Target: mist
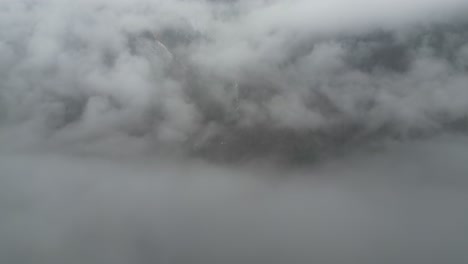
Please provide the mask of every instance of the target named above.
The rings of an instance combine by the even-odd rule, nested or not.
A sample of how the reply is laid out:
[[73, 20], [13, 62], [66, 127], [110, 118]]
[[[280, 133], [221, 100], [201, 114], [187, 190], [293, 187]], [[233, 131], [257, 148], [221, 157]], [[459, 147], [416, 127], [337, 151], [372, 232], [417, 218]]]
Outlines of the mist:
[[468, 261], [468, 73], [468, 2], [463, 0], [370, 1], [242, 0], [0, 0], [0, 263], [404, 263], [464, 263]]

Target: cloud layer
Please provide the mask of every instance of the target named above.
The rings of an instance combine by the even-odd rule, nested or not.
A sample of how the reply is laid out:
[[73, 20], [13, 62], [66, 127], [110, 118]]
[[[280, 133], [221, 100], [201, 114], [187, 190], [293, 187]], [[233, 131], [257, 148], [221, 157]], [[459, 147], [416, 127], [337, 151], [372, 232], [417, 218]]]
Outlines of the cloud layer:
[[468, 137], [468, 2], [464, 0], [283, 0], [0, 0], [0, 263], [49, 264], [243, 263], [250, 264], [277, 263], [386, 264], [467, 263], [468, 233]]
[[468, 58], [466, 11], [468, 4], [462, 0], [439, 1], [331, 1], [125, 1], [1, 1], [0, 55], [2, 134], [24, 135], [22, 142], [49, 140], [59, 144], [95, 145], [107, 141], [135, 141], [154, 149], [163, 149], [227, 159], [287, 152], [286, 156], [320, 151], [384, 136], [401, 137], [431, 133], [464, 122], [468, 108], [467, 76]]
[[98, 158], [94, 156], [76, 156], [39, 153], [5, 154], [0, 151], [0, 263], [36, 264], [87, 263], [91, 264], [202, 263], [232, 263], [263, 264], [304, 263], [361, 264], [382, 263], [421, 264], [433, 262], [454, 264], [465, 263], [467, 259], [468, 223], [467, 137], [447, 136], [411, 144], [396, 144], [383, 153], [368, 153], [323, 163], [318, 167], [295, 169], [258, 165], [241, 168], [218, 167], [201, 162], [173, 161], [162, 161], [150, 156], [143, 158]]

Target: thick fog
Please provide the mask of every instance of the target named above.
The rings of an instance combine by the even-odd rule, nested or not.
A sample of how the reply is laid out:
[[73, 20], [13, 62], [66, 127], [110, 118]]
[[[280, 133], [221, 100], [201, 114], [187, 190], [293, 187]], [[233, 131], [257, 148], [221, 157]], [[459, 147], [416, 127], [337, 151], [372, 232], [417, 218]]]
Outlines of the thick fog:
[[14, 0], [0, 0], [0, 263], [88, 263], [92, 264], [129, 263], [347, 263], [468, 263], [468, 0], [353, 0]]

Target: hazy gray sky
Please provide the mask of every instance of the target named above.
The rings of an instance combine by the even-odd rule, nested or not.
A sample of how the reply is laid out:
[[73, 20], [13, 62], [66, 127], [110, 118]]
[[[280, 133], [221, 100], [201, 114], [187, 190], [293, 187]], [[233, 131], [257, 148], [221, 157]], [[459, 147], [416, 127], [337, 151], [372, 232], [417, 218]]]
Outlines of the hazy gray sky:
[[341, 264], [386, 263], [391, 264], [468, 263], [468, 140], [466, 136], [468, 125], [468, 1], [464, 0], [284, 0], [0, 0], [0, 263], [41, 264], [249, 263], [324, 263]]

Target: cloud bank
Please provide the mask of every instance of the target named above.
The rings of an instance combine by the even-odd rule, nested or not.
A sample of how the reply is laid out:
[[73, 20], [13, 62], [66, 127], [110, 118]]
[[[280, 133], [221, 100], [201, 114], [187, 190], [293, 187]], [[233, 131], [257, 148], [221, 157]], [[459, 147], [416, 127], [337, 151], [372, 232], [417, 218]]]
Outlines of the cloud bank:
[[261, 166], [226, 168], [199, 162], [163, 162], [153, 157], [131, 159], [127, 157], [109, 159], [92, 156], [77, 156], [50, 154], [0, 154], [0, 262], [28, 264], [81, 263], [97, 264], [196, 263], [233, 263], [262, 264], [306, 263], [359, 264], [383, 263], [422, 264], [431, 262], [457, 264], [467, 262], [468, 222], [467, 137], [450, 136], [417, 143], [395, 145], [385, 153], [366, 153], [349, 158], [327, 162], [316, 168], [284, 169]]
[[101, 148], [118, 144], [136, 151], [169, 151], [198, 156], [228, 160], [278, 154], [294, 159], [356, 145], [380, 138], [409, 138], [465, 126], [468, 107], [467, 77], [468, 57], [466, 12], [468, 4], [462, 0], [439, 1], [331, 1], [124, 1], [31, 1], [0, 1], [0, 56], [2, 141], [9, 144], [20, 136], [22, 144], [42, 142], [74, 148]]
[[272, 264], [292, 263], [371, 264], [468, 263], [468, 162], [468, 18], [467, 0], [326, 0], [0, 0], [0, 263], [71, 264], [221, 263]]

